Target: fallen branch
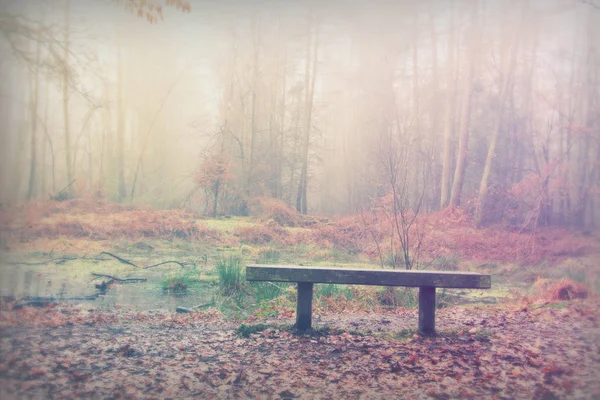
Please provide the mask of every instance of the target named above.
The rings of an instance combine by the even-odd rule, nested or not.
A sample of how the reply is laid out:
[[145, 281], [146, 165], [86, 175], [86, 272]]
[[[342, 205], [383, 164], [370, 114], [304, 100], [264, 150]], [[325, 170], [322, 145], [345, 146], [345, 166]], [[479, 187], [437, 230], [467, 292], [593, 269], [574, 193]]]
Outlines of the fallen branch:
[[146, 266], [139, 266], [130, 261], [123, 258], [112, 253], [105, 251], [101, 251], [100, 255], [104, 254], [114, 258], [118, 260], [120, 262], [127, 265], [130, 265], [136, 268], [147, 269], [171, 263], [179, 265], [181, 268], [185, 268], [184, 264], [178, 261], [171, 260], [165, 261], [150, 265]]
[[135, 264], [130, 261], [124, 259], [114, 254], [104, 251], [99, 254], [105, 254], [114, 258], [121, 262], [121, 263], [133, 266], [133, 267], [140, 268], [139, 266]]
[[188, 313], [193, 312], [198, 310], [195, 309], [203, 308], [214, 304], [215, 303], [211, 301], [211, 302], [206, 303], [195, 306], [189, 308], [183, 307], [176, 307], [176, 312], [181, 313]]
[[37, 262], [10, 262], [6, 264], [11, 265], [26, 265], [30, 266], [45, 265], [54, 262], [57, 264], [62, 264], [68, 261], [76, 260], [77, 258], [72, 257], [68, 257], [66, 258], [54, 258], [47, 261]]
[[183, 263], [176, 261], [168, 260], [170, 261], [166, 261], [151, 265], [150, 266], [142, 267], [143, 269], [147, 269], [170, 263], [178, 264], [181, 268], [185, 268], [185, 266]]
[[105, 274], [91, 273], [93, 277], [103, 277], [108, 278], [121, 283], [125, 283], [144, 282], [148, 280], [145, 278], [120, 278]]

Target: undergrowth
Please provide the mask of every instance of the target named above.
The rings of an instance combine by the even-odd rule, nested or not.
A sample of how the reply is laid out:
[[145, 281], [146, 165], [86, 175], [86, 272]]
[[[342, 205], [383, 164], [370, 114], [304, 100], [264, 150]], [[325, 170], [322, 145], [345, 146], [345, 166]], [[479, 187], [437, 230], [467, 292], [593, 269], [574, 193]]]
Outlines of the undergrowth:
[[[70, 238], [97, 241], [117, 239], [124, 240], [159, 239], [197, 241], [208, 245], [238, 247], [242, 244], [286, 248], [302, 245], [330, 251], [314, 255], [322, 261], [351, 262], [361, 258], [371, 263], [399, 265], [390, 255], [399, 253], [399, 244], [390, 242], [391, 222], [381, 216], [377, 208], [365, 213], [364, 217], [348, 216], [337, 218], [321, 218], [299, 215], [280, 201], [271, 199], [257, 199], [251, 204], [252, 218], [236, 220], [228, 230], [212, 229], [209, 221], [203, 222], [198, 214], [188, 209], [161, 210], [111, 203], [97, 195], [62, 201], [34, 201], [18, 207], [6, 207], [0, 211], [3, 244], [9, 247], [16, 243], [29, 243], [34, 240]], [[409, 232], [411, 244], [419, 243], [419, 251], [425, 259], [433, 260], [432, 265], [435, 269], [456, 270], [457, 260], [481, 262], [514, 263], [520, 265], [535, 265], [544, 260], [554, 264], [565, 259], [581, 256], [598, 245], [594, 235], [582, 236], [562, 228], [540, 227], [535, 234], [516, 231], [500, 226], [491, 226], [480, 229], [474, 227], [469, 215], [459, 209], [449, 209], [420, 215], [415, 227], [426, 234], [419, 238], [417, 230]], [[274, 252], [265, 252], [258, 257], [266, 263], [276, 263], [280, 257]]]
[[199, 275], [197, 270], [195, 269], [182, 272], [168, 274], [165, 278], [161, 283], [161, 287], [164, 292], [171, 294], [185, 294], [189, 290], [192, 285], [199, 282]]
[[227, 296], [231, 295], [237, 292], [242, 292], [245, 284], [245, 269], [242, 258], [237, 255], [231, 255], [228, 257], [219, 257], [216, 261], [215, 268], [218, 275], [220, 288], [223, 294]]

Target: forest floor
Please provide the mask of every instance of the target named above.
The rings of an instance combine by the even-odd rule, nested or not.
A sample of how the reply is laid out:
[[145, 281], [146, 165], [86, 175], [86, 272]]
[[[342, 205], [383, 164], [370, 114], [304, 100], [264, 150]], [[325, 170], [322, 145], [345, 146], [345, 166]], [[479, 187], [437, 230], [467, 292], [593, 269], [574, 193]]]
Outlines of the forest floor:
[[[61, 202], [34, 203], [0, 212], [0, 398], [390, 398], [600, 398], [600, 241], [596, 236], [555, 228], [541, 228], [534, 233], [495, 227], [474, 230], [467, 217], [457, 211], [444, 211], [423, 220], [427, 233], [422, 242], [423, 268], [491, 273], [492, 291], [440, 291], [436, 319], [438, 336], [426, 338], [416, 334], [417, 319], [414, 292], [398, 290], [393, 300], [386, 297], [383, 289], [319, 284], [315, 290], [314, 317], [316, 331], [301, 336], [292, 329], [296, 295], [293, 286], [248, 285], [231, 295], [224, 295], [213, 266], [216, 260], [238, 255], [247, 263], [390, 267], [393, 256], [381, 251], [389, 228], [363, 218], [300, 217], [276, 204], [263, 204], [252, 218], [207, 219], [185, 210], [162, 211], [106, 203], [99, 199], [78, 199]], [[91, 273], [127, 278], [142, 277], [144, 282], [123, 285]], [[28, 306], [26, 295], [51, 300], [42, 308]], [[203, 304], [198, 313], [176, 314], [175, 307]], [[175, 295], [167, 290], [175, 281], [187, 285], [184, 295]], [[109, 282], [107, 293], [97, 293], [96, 283]], [[89, 301], [62, 301], [77, 296], [94, 297]]]
[[455, 307], [440, 310], [437, 317], [439, 333], [436, 337], [420, 337], [412, 329], [416, 324], [416, 310], [352, 314], [323, 314], [317, 322], [323, 327], [308, 335], [297, 335], [290, 328], [291, 318], [254, 320], [267, 325], [241, 326], [211, 311], [182, 315], [166, 312], [132, 312], [119, 309], [92, 310], [62, 306], [43, 310], [27, 308], [12, 310], [5, 304], [1, 313], [0, 344], [0, 399], [25, 398], [39, 399], [62, 398], [251, 398], [427, 398], [446, 399], [453, 398], [592, 399], [600, 397], [600, 311], [598, 301], [564, 303]]

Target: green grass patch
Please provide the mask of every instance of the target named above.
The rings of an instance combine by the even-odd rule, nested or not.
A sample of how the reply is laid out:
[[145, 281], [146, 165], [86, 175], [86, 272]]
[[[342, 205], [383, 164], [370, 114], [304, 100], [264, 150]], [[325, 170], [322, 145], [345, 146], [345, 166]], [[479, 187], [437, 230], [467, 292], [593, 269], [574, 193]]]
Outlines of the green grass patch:
[[245, 226], [253, 226], [256, 224], [251, 218], [247, 217], [222, 217], [218, 218], [204, 219], [199, 221], [208, 228], [211, 229], [226, 233], [233, 233], [237, 228]]
[[184, 272], [179, 272], [168, 274], [165, 279], [162, 280], [160, 284], [163, 291], [170, 294], [183, 294], [187, 293], [190, 288], [195, 285], [199, 281], [196, 269]]
[[291, 283], [279, 282], [250, 282], [249, 285], [250, 288], [254, 297], [258, 303], [274, 299], [283, 295], [288, 287], [290, 287]]
[[227, 296], [243, 290], [245, 283], [245, 269], [242, 258], [237, 255], [230, 255], [228, 258], [222, 257], [217, 258], [215, 267], [219, 280], [219, 285], [223, 294]]
[[354, 298], [354, 294], [349, 285], [327, 284], [315, 284], [315, 290], [314, 292], [316, 297], [337, 298], [343, 297], [348, 300], [352, 300]]

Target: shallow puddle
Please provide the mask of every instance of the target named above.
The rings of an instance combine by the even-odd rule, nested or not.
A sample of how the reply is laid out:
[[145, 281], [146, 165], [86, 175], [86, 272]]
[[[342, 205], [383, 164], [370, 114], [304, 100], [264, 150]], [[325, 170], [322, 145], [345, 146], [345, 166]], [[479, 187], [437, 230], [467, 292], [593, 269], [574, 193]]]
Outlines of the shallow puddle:
[[[23, 260], [16, 261], [3, 257], [0, 261], [0, 297], [20, 299], [29, 297], [52, 298], [72, 302], [88, 303], [93, 307], [106, 307], [115, 305], [142, 310], [152, 310], [156, 309], [175, 310], [177, 306], [190, 307], [209, 302], [215, 290], [209, 285], [196, 285], [188, 290], [183, 296], [166, 293], [161, 287], [161, 283], [167, 276], [181, 272], [180, 266], [141, 270], [135, 270], [113, 261], [81, 260], [56, 261], [41, 265], [28, 265]], [[103, 295], [95, 285], [110, 281], [109, 277], [96, 278], [91, 273], [105, 274], [120, 278], [146, 278], [146, 282], [117, 284], [111, 285]], [[44, 262], [38, 260], [27, 260], [28, 264]]]

